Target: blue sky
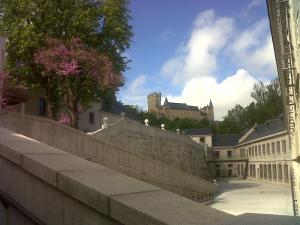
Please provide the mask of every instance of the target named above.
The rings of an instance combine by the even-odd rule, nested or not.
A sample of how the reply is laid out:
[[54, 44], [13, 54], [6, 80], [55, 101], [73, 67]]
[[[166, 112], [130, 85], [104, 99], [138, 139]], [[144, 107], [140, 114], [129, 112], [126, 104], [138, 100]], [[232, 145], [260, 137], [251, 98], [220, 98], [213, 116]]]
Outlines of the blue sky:
[[160, 0], [131, 0], [130, 6], [134, 35], [130, 49], [126, 54], [132, 61], [129, 65], [130, 69], [125, 72], [126, 83], [117, 96], [123, 103], [137, 105], [147, 110], [146, 96], [153, 91], [160, 91], [163, 97], [168, 97], [169, 101], [182, 102], [203, 108], [212, 99], [215, 109], [215, 116], [219, 121], [234, 104], [246, 105], [252, 100], [250, 94], [254, 83], [260, 80], [267, 81], [276, 76], [276, 69], [265, 0]]

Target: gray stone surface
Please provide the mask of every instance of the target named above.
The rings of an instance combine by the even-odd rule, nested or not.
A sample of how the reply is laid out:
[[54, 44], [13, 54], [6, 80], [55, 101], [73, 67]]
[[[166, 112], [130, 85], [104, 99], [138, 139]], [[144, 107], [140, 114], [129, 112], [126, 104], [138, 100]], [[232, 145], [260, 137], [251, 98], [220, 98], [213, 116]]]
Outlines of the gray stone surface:
[[221, 223], [218, 225], [299, 225], [300, 223], [300, 217], [288, 216], [277, 215], [263, 214], [252, 214], [248, 213], [239, 216], [229, 222]]
[[7, 213], [8, 215], [7, 209], [4, 205], [0, 199], [0, 224], [2, 224], [6, 225], [7, 221]]
[[[104, 141], [100, 141], [90, 136], [69, 127], [57, 123], [48, 119], [8, 112], [0, 112], [0, 125], [13, 131], [21, 133], [27, 136], [60, 149], [64, 151], [90, 160], [118, 171], [129, 176], [145, 181], [185, 196], [196, 197], [208, 192], [212, 193], [216, 193], [216, 187], [211, 183], [181, 170], [154, 160], [132, 153], [121, 147], [115, 146]], [[164, 132], [163, 135], [168, 139], [174, 137], [174, 133], [170, 136]], [[187, 141], [191, 144], [198, 145], [185, 137], [182, 141]], [[20, 157], [15, 157], [17, 163], [20, 163]], [[139, 125], [133, 128], [138, 131]], [[192, 194], [186, 194], [185, 192], [194, 193]], [[15, 137], [12, 141], [16, 141]]]
[[29, 154], [23, 156], [23, 168], [46, 182], [56, 186], [57, 176], [57, 171], [63, 171], [86, 170], [95, 170], [108, 169], [102, 166], [95, 163], [89, 162], [86, 160], [76, 156], [71, 155], [55, 154]]
[[22, 155], [27, 154], [67, 154], [66, 152], [62, 151], [50, 146], [40, 142], [24, 136], [13, 133], [5, 129], [1, 128], [0, 141], [0, 156], [4, 157], [12, 161], [18, 165], [21, 165], [22, 157]]
[[63, 171], [58, 173], [58, 187], [64, 192], [69, 194], [83, 202], [91, 206], [96, 208], [100, 211], [104, 213], [108, 214], [108, 197], [115, 195], [135, 193], [153, 191], [159, 190], [159, 188], [126, 176], [112, 170], [101, 170], [97, 171]]
[[[121, 223], [114, 220], [108, 216], [101, 213], [95, 209], [92, 209], [92, 208], [73, 198], [68, 197], [67, 195], [63, 195], [62, 198], [62, 206], [63, 204], [62, 210], [63, 220], [62, 225], [122, 225]], [[61, 224], [57, 224], [57, 225], [61, 225]]]
[[293, 215], [292, 206], [291, 192], [289, 187], [257, 182], [249, 180], [231, 179], [227, 179], [219, 179], [218, 182], [220, 189], [220, 193], [215, 200], [210, 206], [216, 209], [235, 215], [239, 215], [245, 213], [257, 213], [268, 214], [289, 215]]
[[194, 202], [175, 194], [165, 191], [155, 191], [153, 192], [148, 192], [115, 196], [112, 197], [110, 207], [111, 216], [127, 225], [139, 225], [143, 224], [164, 225], [204, 225], [213, 224], [220, 221], [226, 221], [230, 220], [234, 217], [230, 215], [217, 210], [211, 209], [203, 204]]
[[[34, 225], [36, 225], [21, 214], [21, 213], [14, 208], [12, 207], [10, 207], [8, 211], [8, 221], [7, 225]], [[6, 225], [7, 224], [3, 224], [4, 225]]]

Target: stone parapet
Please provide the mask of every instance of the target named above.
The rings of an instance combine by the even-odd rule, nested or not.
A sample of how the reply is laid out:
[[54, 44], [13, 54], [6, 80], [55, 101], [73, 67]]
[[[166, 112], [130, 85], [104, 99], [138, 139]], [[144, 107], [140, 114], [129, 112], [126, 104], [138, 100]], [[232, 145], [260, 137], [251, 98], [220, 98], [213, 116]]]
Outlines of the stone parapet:
[[[54, 121], [43, 118], [14, 113], [2, 112], [0, 115], [0, 126], [5, 127], [13, 131], [24, 135], [64, 151], [81, 157], [110, 168], [134, 178], [153, 184], [165, 189], [198, 201], [207, 201], [212, 199], [214, 194], [217, 192], [217, 188], [214, 184], [203, 179], [173, 167], [151, 159], [133, 153], [123, 148], [111, 144], [106, 141], [96, 139], [84, 133], [67, 126], [59, 124]], [[27, 158], [26, 161], [30, 162], [31, 158]], [[20, 144], [19, 148], [23, 148]]]
[[203, 144], [198, 144], [191, 140], [188, 136], [180, 135], [176, 133], [152, 127], [147, 126], [137, 122], [123, 119], [105, 129], [101, 129], [92, 133], [91, 136], [100, 140], [104, 140], [117, 146], [122, 147], [131, 152], [171, 166], [205, 179], [209, 177], [207, 166], [205, 159], [206, 146]]
[[[150, 185], [79, 157], [70, 154], [19, 134], [0, 128], [0, 169], [1, 173], [0, 180], [0, 192], [4, 193], [14, 200], [19, 206], [18, 210], [25, 210], [44, 224], [53, 225], [98, 225], [116, 225], [120, 224], [133, 225], [149, 224], [158, 225], [190, 225], [213, 224], [235, 218], [227, 214], [169, 192], [162, 190], [156, 186]], [[8, 206], [4, 216], [8, 214], [10, 207]], [[23, 220], [19, 219], [17, 224], [23, 224]], [[8, 222], [4, 225], [12, 224]], [[16, 212], [12, 216], [16, 216]]]

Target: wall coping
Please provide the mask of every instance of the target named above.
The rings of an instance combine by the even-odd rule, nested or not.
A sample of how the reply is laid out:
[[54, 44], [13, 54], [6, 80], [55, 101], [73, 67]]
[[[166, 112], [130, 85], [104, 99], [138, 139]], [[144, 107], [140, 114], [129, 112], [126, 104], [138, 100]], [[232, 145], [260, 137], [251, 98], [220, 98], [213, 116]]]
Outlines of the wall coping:
[[233, 216], [192, 201], [185, 198], [145, 183], [89, 161], [44, 144], [40, 142], [2, 128], [0, 128], [0, 157], [13, 163], [23, 170], [35, 176], [64, 193], [91, 207], [99, 212], [108, 216], [124, 224], [133, 225], [147, 224], [186, 225], [190, 225], [213, 224], [220, 221], [226, 221], [231, 220]]

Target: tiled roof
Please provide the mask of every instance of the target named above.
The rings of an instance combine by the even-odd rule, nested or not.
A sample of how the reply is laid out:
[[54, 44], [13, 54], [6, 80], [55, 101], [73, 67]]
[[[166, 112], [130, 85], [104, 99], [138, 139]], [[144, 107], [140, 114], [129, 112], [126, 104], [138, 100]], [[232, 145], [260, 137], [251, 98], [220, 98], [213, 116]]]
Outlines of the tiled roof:
[[218, 147], [233, 146], [237, 145], [239, 140], [240, 136], [239, 134], [216, 134], [212, 136], [212, 146], [214, 147]]
[[168, 109], [184, 110], [193, 111], [199, 111], [199, 108], [196, 106], [191, 106], [184, 103], [179, 103], [167, 102], [167, 101], [164, 103], [164, 107]]
[[286, 127], [284, 123], [283, 119], [272, 119], [274, 120], [269, 120], [264, 124], [260, 124], [255, 127], [253, 132], [244, 140], [241, 143], [249, 142], [250, 141], [261, 138], [278, 133], [286, 130]]
[[211, 128], [194, 128], [190, 129], [186, 129], [184, 130], [186, 135], [211, 135], [212, 133], [212, 132]]

